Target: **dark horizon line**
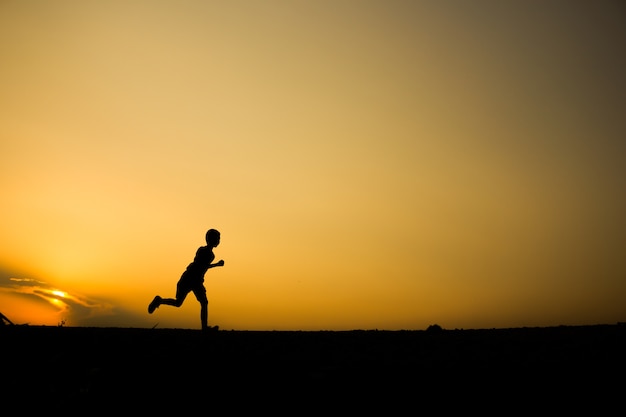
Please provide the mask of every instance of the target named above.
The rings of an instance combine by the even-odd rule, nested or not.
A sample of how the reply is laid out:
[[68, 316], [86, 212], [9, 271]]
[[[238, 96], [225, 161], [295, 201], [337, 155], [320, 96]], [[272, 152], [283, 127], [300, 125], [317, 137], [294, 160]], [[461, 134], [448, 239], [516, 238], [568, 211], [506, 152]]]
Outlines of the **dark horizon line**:
[[[478, 331], [501, 330], [545, 329], [566, 328], [580, 328], [603, 327], [626, 326], [626, 322], [619, 321], [614, 323], [581, 324], [573, 325], [565, 325], [565, 324], [546, 326], [524, 326], [506, 327], [462, 328], [445, 328], [435, 324], [429, 326], [425, 329], [382, 329], [377, 328], [367, 329], [358, 329], [332, 330], [328, 329], [308, 330], [296, 329], [286, 330], [268, 329], [262, 330], [240, 329], [220, 329], [219, 333], [228, 332], [269, 333], [291, 333], [295, 332], [306, 333], [333, 333], [366, 332], [426, 332], [431, 333], [443, 331]], [[131, 326], [127, 327], [117, 326], [86, 326], [52, 325], [11, 324], [0, 326], [0, 330], [10, 328], [56, 328], [94, 330], [151, 330], [197, 332], [201, 332], [201, 329], [176, 327], [135, 327]]]

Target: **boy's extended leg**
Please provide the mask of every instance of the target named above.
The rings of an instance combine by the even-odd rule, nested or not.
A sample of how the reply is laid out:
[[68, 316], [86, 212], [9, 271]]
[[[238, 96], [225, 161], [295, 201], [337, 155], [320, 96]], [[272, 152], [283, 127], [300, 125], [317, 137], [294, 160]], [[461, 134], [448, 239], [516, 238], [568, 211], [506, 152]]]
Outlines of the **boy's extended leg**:
[[158, 308], [161, 305], [168, 305], [176, 307], [180, 307], [183, 303], [189, 291], [179, 280], [178, 286], [177, 284], [176, 298], [163, 298], [157, 295], [150, 304], [148, 308], [148, 311], [151, 315], [157, 307]]

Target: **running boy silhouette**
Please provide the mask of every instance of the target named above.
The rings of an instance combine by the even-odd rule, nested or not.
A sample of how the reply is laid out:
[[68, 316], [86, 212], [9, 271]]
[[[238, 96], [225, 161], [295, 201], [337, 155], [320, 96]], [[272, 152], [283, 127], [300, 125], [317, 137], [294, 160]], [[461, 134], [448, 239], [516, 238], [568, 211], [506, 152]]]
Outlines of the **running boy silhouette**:
[[189, 293], [193, 292], [201, 307], [200, 314], [202, 331], [216, 331], [220, 328], [217, 325], [212, 327], [208, 326], [208, 301], [204, 284], [204, 276], [208, 269], [225, 265], [223, 260], [213, 263], [215, 256], [212, 250], [220, 244], [220, 232], [214, 229], [207, 230], [205, 238], [207, 245], [198, 248], [194, 259], [188, 266], [177, 283], [176, 298], [163, 298], [157, 295], [149, 305], [148, 310], [149, 314], [152, 314], [156, 308], [163, 304], [176, 307], [180, 307]]

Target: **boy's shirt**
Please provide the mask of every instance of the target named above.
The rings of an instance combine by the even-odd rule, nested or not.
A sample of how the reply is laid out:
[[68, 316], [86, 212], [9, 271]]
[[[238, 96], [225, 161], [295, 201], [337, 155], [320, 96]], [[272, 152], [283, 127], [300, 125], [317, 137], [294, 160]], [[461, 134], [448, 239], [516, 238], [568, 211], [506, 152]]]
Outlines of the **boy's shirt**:
[[188, 265], [186, 272], [187, 272], [196, 276], [203, 277], [215, 257], [213, 251], [207, 246], [201, 246], [197, 251], [193, 262]]

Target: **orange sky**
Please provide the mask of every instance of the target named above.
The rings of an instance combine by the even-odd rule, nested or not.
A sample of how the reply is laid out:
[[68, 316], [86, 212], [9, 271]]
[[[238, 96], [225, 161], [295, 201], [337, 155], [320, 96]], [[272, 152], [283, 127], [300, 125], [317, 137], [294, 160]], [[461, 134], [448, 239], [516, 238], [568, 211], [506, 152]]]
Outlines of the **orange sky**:
[[220, 229], [223, 239], [215, 254], [226, 266], [208, 271], [205, 283], [209, 297], [209, 323], [225, 329], [270, 330], [423, 329], [434, 322], [448, 329], [593, 324], [626, 321], [626, 140], [626, 83], [626, 9], [620, 1], [258, 1], [1, 1], [0, 2], [0, 188], [3, 198], [0, 221], [0, 312], [16, 323], [81, 326], [166, 327], [199, 328], [199, 307], [192, 294], [180, 309], [164, 306], [148, 316], [147, 305], [156, 294], [173, 297], [177, 281], [210, 227]]

